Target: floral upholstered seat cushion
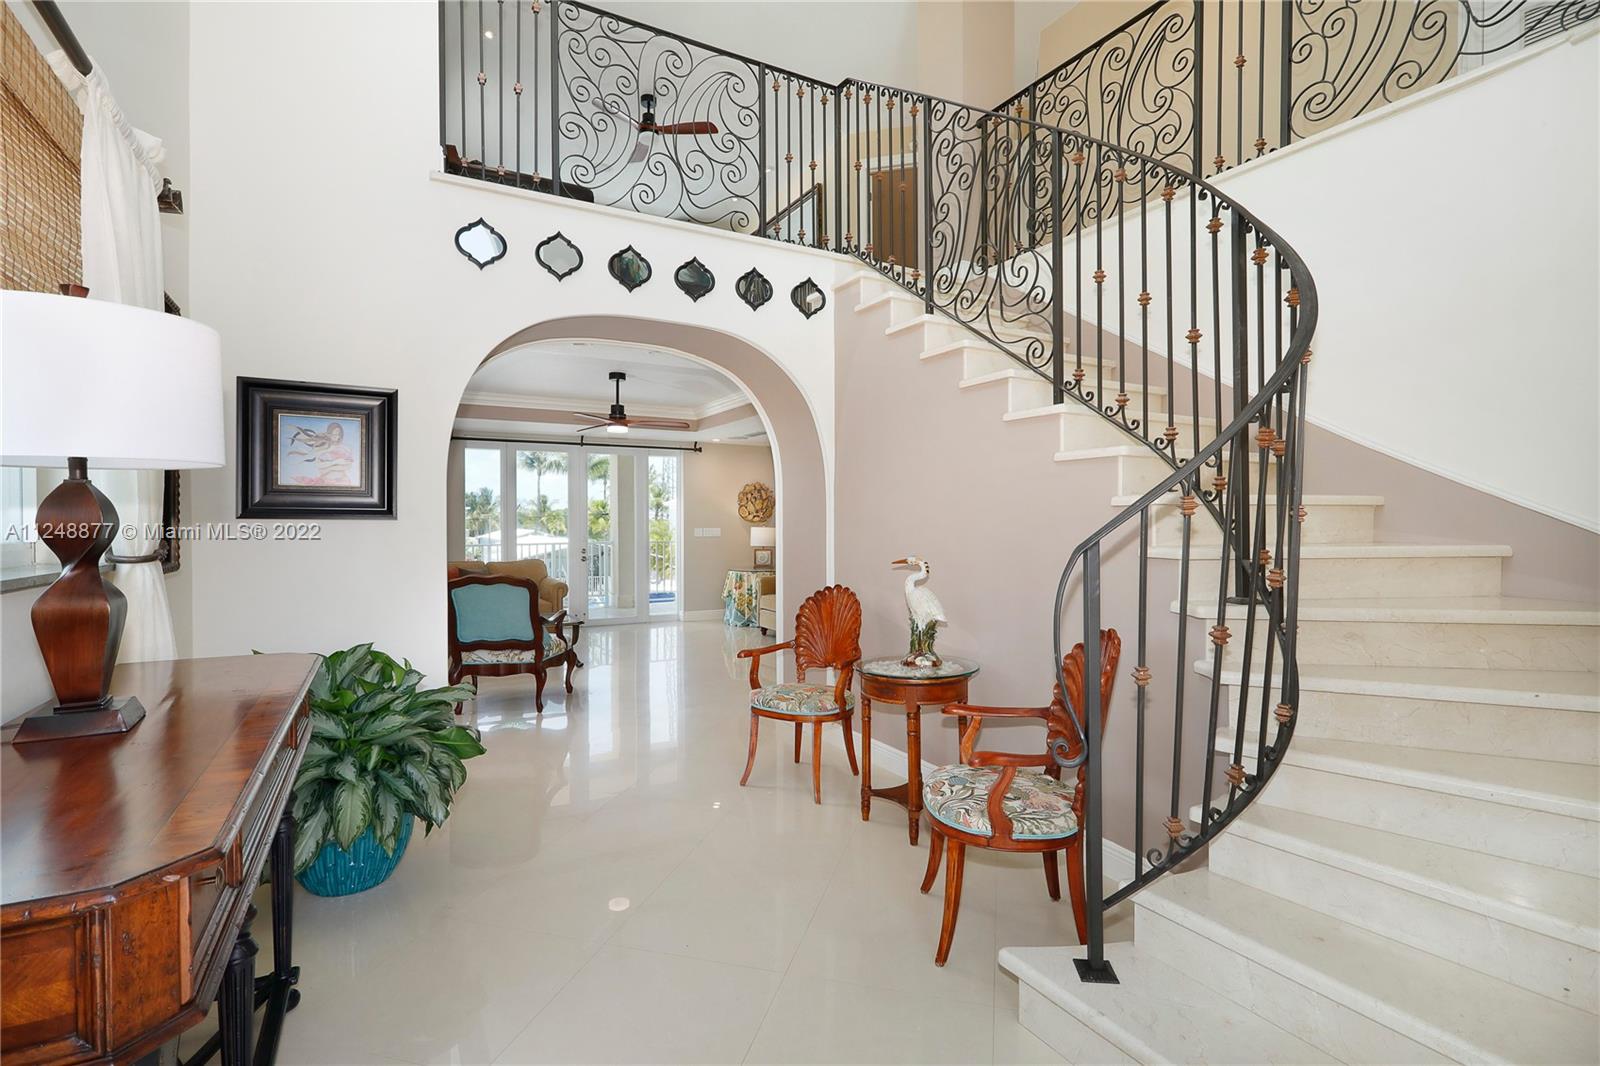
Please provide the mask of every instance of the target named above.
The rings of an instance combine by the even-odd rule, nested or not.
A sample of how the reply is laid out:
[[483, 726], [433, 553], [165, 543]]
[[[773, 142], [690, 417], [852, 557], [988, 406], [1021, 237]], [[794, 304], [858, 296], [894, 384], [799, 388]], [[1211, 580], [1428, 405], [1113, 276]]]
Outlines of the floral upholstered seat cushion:
[[[824, 715], [836, 713], [839, 709], [833, 685], [791, 682], [769, 685], [751, 693], [751, 706], [789, 715]], [[845, 707], [853, 710], [855, 701], [852, 693], [845, 692]]]
[[[533, 649], [471, 649], [463, 651], [462, 660], [463, 665], [489, 665], [500, 664], [533, 663], [535, 659]], [[547, 660], [561, 656], [568, 650], [567, 642], [555, 632], [547, 631], [543, 635], [543, 659]]]
[[[1020, 769], [1002, 801], [1002, 811], [1013, 821], [1013, 838], [1040, 840], [1066, 838], [1077, 832], [1079, 827], [1071, 807], [1075, 783], [1058, 781], [1044, 773]], [[979, 836], [993, 836], [988, 810], [989, 797], [1000, 773], [997, 769], [955, 765], [939, 767], [928, 775], [924, 783], [924, 807], [933, 818], [954, 828]]]

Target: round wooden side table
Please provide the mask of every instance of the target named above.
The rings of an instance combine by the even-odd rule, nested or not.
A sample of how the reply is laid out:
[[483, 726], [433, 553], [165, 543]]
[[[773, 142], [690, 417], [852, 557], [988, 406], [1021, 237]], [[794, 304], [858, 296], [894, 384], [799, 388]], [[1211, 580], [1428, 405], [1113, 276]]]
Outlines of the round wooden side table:
[[[907, 667], [895, 656], [861, 661], [856, 667], [861, 693], [861, 816], [864, 821], [869, 819], [872, 798], [876, 796], [903, 805], [908, 812], [910, 844], [918, 843], [922, 803], [920, 740], [920, 718], [922, 707], [967, 702], [969, 681], [979, 670], [979, 666], [969, 660], [945, 658], [939, 667]], [[904, 711], [906, 715], [908, 778], [905, 784], [874, 789], [871, 782], [872, 753], [871, 734], [873, 700]]]

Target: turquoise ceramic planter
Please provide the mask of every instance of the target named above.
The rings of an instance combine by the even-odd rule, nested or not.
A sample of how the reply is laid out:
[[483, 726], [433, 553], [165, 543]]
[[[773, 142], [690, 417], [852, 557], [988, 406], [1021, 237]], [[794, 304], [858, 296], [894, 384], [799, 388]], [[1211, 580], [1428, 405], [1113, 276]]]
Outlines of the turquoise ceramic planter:
[[332, 842], [326, 844], [311, 865], [295, 878], [311, 893], [321, 896], [342, 896], [361, 892], [373, 888], [387, 879], [398, 865], [405, 851], [412, 833], [413, 817], [408, 815], [403, 820], [393, 855], [386, 852], [370, 827], [363, 832], [348, 850], [342, 849]]

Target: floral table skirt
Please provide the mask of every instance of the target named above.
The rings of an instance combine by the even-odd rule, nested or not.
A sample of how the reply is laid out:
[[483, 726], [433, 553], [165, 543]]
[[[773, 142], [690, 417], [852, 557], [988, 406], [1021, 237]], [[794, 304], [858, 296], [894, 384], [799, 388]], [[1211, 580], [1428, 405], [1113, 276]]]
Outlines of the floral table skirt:
[[724, 615], [725, 624], [729, 626], [755, 627], [759, 625], [758, 613], [759, 597], [759, 579], [769, 571], [739, 570], [729, 570], [725, 581], [723, 596], [725, 604]]

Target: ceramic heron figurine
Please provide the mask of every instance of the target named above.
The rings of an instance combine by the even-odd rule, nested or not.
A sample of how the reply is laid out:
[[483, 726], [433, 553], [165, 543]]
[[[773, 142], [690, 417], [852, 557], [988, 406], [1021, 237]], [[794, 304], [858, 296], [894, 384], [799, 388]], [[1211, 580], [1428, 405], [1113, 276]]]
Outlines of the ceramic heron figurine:
[[927, 561], [914, 555], [895, 560], [893, 565], [898, 568], [908, 567], [916, 571], [907, 577], [905, 584], [905, 597], [910, 626], [910, 641], [908, 654], [902, 661], [903, 665], [913, 667], [938, 667], [942, 662], [934, 648], [937, 626], [947, 621], [942, 605], [935, 594], [925, 584], [931, 573], [931, 567]]

